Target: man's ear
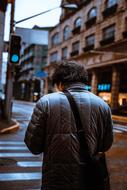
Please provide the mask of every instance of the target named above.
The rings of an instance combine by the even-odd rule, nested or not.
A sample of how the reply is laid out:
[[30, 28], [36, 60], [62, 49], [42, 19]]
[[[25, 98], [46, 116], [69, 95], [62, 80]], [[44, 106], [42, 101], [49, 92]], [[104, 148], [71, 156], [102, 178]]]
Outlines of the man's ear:
[[64, 89], [64, 85], [60, 82], [57, 86], [57, 87], [59, 91], [63, 91]]

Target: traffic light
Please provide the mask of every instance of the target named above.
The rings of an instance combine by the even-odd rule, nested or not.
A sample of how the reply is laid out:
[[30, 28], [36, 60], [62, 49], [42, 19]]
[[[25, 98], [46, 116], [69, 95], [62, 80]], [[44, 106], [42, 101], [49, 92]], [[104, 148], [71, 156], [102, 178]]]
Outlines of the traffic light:
[[9, 51], [10, 55], [10, 62], [13, 63], [18, 64], [20, 59], [20, 55], [21, 43], [21, 36], [15, 34], [11, 34], [10, 43], [10, 53]]

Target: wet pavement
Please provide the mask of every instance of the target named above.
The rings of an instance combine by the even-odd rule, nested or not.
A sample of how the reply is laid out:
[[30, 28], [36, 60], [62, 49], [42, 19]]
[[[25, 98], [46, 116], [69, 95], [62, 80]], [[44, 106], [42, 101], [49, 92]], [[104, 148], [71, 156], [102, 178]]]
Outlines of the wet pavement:
[[110, 171], [111, 183], [111, 190], [127, 190], [127, 134], [124, 134], [124, 132], [122, 133], [115, 133], [114, 138], [114, 142], [112, 148], [107, 153], [108, 163]]
[[[17, 120], [20, 124], [20, 130], [12, 134], [5, 134], [0, 136], [0, 190], [35, 190], [40, 189], [41, 179], [41, 175], [42, 155], [35, 156], [30, 153], [25, 145], [23, 141], [26, 128], [35, 104], [31, 104], [26, 102], [22, 102], [14, 101], [13, 106], [13, 118]], [[115, 123], [114, 126], [114, 142], [112, 147], [107, 153], [107, 157], [108, 167], [110, 172], [111, 184], [111, 190], [127, 190], [127, 125], [123, 124]]]
[[19, 102], [15, 101], [13, 104], [13, 112], [12, 117], [17, 120], [20, 124], [20, 128], [17, 132], [10, 134], [5, 134], [0, 136], [0, 190], [33, 190], [37, 189], [36, 190], [40, 189], [41, 183], [41, 175], [42, 159], [42, 155], [32, 155], [27, 148], [24, 142], [24, 136], [28, 122], [32, 113], [35, 104], [30, 104], [26, 102]]

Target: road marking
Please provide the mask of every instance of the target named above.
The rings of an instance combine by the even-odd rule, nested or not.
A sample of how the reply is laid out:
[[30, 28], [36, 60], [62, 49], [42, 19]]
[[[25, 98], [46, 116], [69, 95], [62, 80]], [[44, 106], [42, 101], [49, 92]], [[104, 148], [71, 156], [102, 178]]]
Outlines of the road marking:
[[13, 181], [24, 180], [22, 181], [29, 180], [38, 180], [39, 179], [40, 180], [42, 175], [41, 172], [33, 172], [31, 173], [12, 173], [0, 174], [0, 181]]
[[25, 145], [25, 143], [21, 141], [16, 142], [18, 141], [0, 141], [0, 145], [6, 144], [11, 145], [9, 144], [14, 145], [12, 144], [17, 145]]
[[113, 129], [113, 132], [118, 133], [122, 133], [122, 131], [115, 129]]
[[113, 128], [113, 131], [117, 133], [127, 133], [127, 126], [119, 125], [120, 124], [115, 124]]
[[4, 147], [0, 147], [0, 150], [28, 150], [28, 148], [24, 146], [25, 147], [19, 146], [2, 146]]
[[0, 157], [40, 157], [36, 155], [36, 156], [31, 153], [0, 153]]
[[42, 162], [36, 161], [21, 161], [17, 162], [17, 165], [21, 167], [41, 167], [42, 166]]

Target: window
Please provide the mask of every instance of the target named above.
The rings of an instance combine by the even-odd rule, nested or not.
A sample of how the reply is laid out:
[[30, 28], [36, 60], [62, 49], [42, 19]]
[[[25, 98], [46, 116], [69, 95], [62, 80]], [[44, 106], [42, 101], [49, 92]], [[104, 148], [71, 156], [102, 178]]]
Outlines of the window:
[[115, 35], [115, 25], [114, 24], [104, 29], [103, 30], [103, 37], [104, 39], [108, 39], [114, 37]]
[[97, 16], [97, 11], [95, 7], [93, 7], [88, 13], [88, 20], [93, 18]]
[[54, 34], [51, 41], [52, 41], [52, 45], [56, 45], [59, 44], [60, 40], [59, 39], [59, 33], [55, 33], [57, 34]]
[[79, 41], [78, 41], [72, 44], [72, 51], [78, 51], [79, 49]]
[[56, 62], [58, 59], [58, 52], [55, 52], [51, 54], [50, 57], [50, 62]]
[[116, 4], [117, 4], [117, 0], [108, 0], [106, 4], [107, 4], [107, 8], [109, 8]]
[[81, 25], [81, 18], [80, 17], [76, 19], [74, 23], [75, 28], [76, 27], [80, 27]]
[[65, 26], [63, 33], [63, 39], [66, 40], [70, 37], [71, 33], [71, 30], [69, 26]]
[[62, 59], [67, 58], [67, 47], [63, 47], [65, 48], [62, 48]]
[[86, 46], [89, 46], [94, 45], [95, 39], [95, 35], [93, 35], [95, 34], [91, 35], [87, 37], [86, 38]]

